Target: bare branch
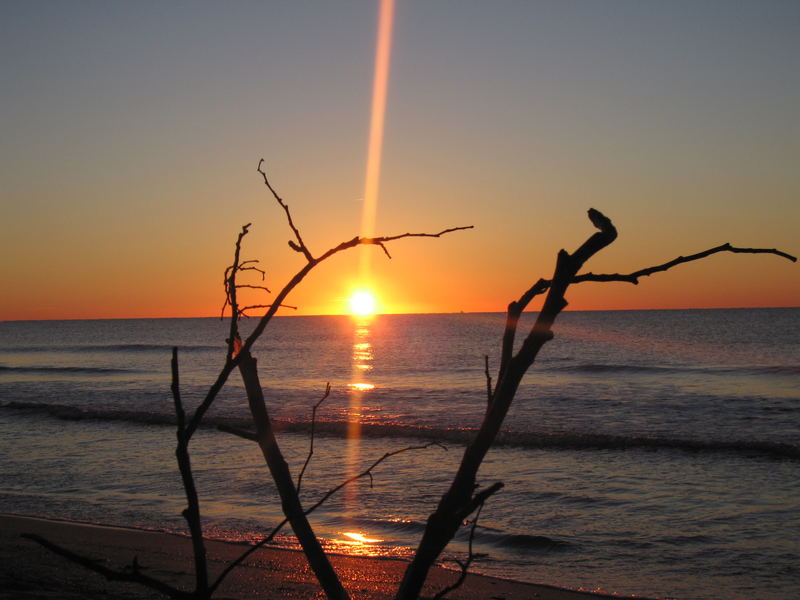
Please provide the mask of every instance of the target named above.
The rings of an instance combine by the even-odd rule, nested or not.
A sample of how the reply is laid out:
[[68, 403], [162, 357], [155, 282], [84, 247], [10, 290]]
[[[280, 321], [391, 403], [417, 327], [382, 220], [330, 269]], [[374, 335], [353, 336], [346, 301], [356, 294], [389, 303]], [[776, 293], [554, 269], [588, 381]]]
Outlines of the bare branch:
[[455, 560], [461, 568], [461, 573], [457, 581], [446, 587], [434, 596], [433, 600], [439, 600], [443, 598], [449, 593], [459, 588], [464, 582], [468, 573], [469, 568], [476, 557], [484, 555], [474, 553], [473, 548], [474, 537], [478, 521], [484, 504], [481, 503], [473, 520], [472, 519], [468, 543], [468, 555], [466, 561]]
[[513, 354], [513, 348], [517, 326], [521, 315], [535, 296], [543, 294], [549, 288], [550, 282], [544, 279], [540, 279], [521, 296], [519, 300], [511, 302], [508, 306], [507, 315], [501, 347], [501, 358], [500, 367], [498, 373], [498, 381], [503, 377]]
[[289, 207], [277, 193], [270, 183], [266, 174], [262, 169], [264, 159], [262, 158], [259, 162], [257, 170], [262, 176], [264, 183], [270, 191], [276, 200], [283, 209], [286, 215], [288, 223], [294, 234], [296, 239], [296, 243], [290, 240], [289, 244], [292, 249], [303, 254], [309, 263], [314, 262], [314, 258], [304, 242], [298, 228], [294, 224]]
[[[254, 305], [250, 305], [243, 307], [239, 309], [239, 316], [250, 317], [246, 312], [252, 310], [264, 308], [271, 308], [274, 304], [258, 304]], [[285, 304], [281, 304], [280, 307], [296, 310], [299, 307]]]
[[[236, 280], [237, 274], [240, 268], [240, 260], [241, 244], [244, 237], [248, 234], [251, 222], [242, 227], [235, 244], [234, 260], [232, 265], [226, 269], [224, 282], [226, 295], [225, 305], [223, 305], [221, 319], [224, 315], [224, 310], [227, 304], [231, 306], [231, 315], [230, 330], [228, 340], [227, 360], [231, 360], [236, 355], [235, 348], [239, 339], [238, 327], [239, 309], [237, 301], [237, 287]], [[253, 261], [245, 261], [249, 264]]]
[[249, 260], [240, 262], [239, 271], [255, 271], [261, 274], [261, 281], [265, 280], [266, 275], [266, 271], [257, 267], [251, 265], [258, 264], [260, 260], [254, 259]]
[[469, 226], [461, 226], [450, 228], [440, 231], [437, 233], [407, 233], [391, 236], [386, 236], [371, 238], [358, 238], [358, 244], [369, 245], [371, 244], [380, 245], [400, 239], [416, 237], [439, 238], [446, 234], [458, 231], [472, 229], [475, 227], [471, 225]]
[[573, 283], [580, 283], [585, 281], [606, 282], [628, 282], [634, 284], [639, 284], [638, 278], [665, 271], [677, 265], [702, 259], [711, 255], [722, 252], [757, 254], [774, 254], [796, 263], [797, 258], [789, 254], [776, 249], [734, 247], [727, 243], [721, 245], [686, 257], [681, 256], [660, 265], [644, 268], [628, 274], [600, 274], [588, 273], [577, 276], [573, 279]]
[[353, 476], [343, 482], [332, 488], [322, 496], [322, 498], [309, 508], [304, 511], [306, 515], [310, 514], [336, 493], [349, 484], [359, 479], [366, 477], [372, 478], [372, 472], [376, 467], [389, 458], [405, 452], [424, 449], [435, 446], [447, 451], [446, 447], [437, 441], [432, 441], [425, 444], [416, 446], [409, 446], [401, 449], [386, 453], [381, 457], [373, 462], [369, 467], [360, 473]]
[[206, 593], [208, 589], [208, 572], [207, 557], [200, 516], [199, 499], [193, 475], [188, 447], [190, 438], [185, 427], [185, 415], [180, 394], [178, 356], [178, 348], [174, 347], [171, 361], [172, 379], [171, 389], [174, 401], [177, 423], [177, 443], [175, 454], [188, 506], [181, 512], [190, 531], [195, 569], [196, 595], [200, 596]]
[[250, 547], [235, 560], [230, 563], [221, 573], [209, 589], [209, 596], [212, 596], [215, 591], [224, 580], [235, 568], [241, 564], [253, 553], [257, 550], [273, 540], [277, 534], [288, 522], [288, 518], [284, 518], [270, 533], [255, 544]]
[[[238, 284], [237, 282], [236, 287], [237, 289], [241, 289], [245, 288], [252, 289], [256, 289], [266, 291], [267, 293], [271, 293], [271, 290], [265, 286], [261, 286], [252, 284]], [[238, 269], [241, 271], [247, 269]]]
[[316, 416], [317, 410], [325, 400], [329, 397], [331, 388], [330, 382], [327, 382], [325, 391], [323, 397], [312, 407], [312, 414], [310, 438], [310, 445], [308, 454], [304, 464], [298, 476], [298, 480], [296, 488], [297, 493], [299, 496], [301, 490], [302, 478], [313, 455], [314, 451]]
[[191, 600], [196, 595], [175, 588], [166, 583], [146, 575], [141, 572], [138, 561], [134, 558], [128, 571], [118, 571], [105, 567], [99, 562], [73, 552], [34, 534], [24, 534], [20, 535], [37, 543], [53, 552], [103, 576], [110, 581], [121, 581], [138, 583], [157, 591], [176, 600]]

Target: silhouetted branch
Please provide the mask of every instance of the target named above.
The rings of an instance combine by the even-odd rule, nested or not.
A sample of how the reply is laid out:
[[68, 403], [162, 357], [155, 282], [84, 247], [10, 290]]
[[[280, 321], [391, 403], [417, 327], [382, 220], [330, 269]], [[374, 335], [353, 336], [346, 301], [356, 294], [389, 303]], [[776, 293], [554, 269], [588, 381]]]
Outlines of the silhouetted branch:
[[432, 441], [422, 445], [410, 446], [401, 449], [386, 453], [381, 457], [373, 462], [367, 469], [349, 478], [331, 489], [323, 495], [321, 499], [305, 511], [307, 515], [314, 511], [332, 496], [349, 484], [365, 477], [370, 477], [370, 488], [373, 485], [372, 472], [376, 467], [389, 458], [405, 452], [424, 449], [435, 446], [447, 451], [446, 447], [437, 441]]
[[468, 554], [466, 560], [462, 562], [458, 559], [455, 559], [461, 568], [461, 572], [457, 581], [446, 587], [435, 595], [433, 600], [439, 600], [443, 598], [449, 593], [456, 590], [464, 583], [470, 567], [475, 558], [486, 555], [473, 553], [473, 545], [476, 528], [484, 504], [481, 503], [471, 524], [470, 532], [468, 542]]
[[[314, 504], [303, 512], [307, 515], [314, 511], [332, 496], [352, 482], [365, 477], [370, 477], [372, 486], [371, 473], [376, 467], [389, 458], [402, 453], [411, 451], [424, 449], [435, 446], [447, 451], [446, 447], [438, 441], [433, 441], [420, 445], [410, 446], [386, 453], [376, 460], [366, 469], [330, 489]], [[239, 428], [221, 424], [218, 429], [250, 441], [258, 441], [258, 437], [256, 433]], [[497, 488], [492, 490], [492, 494], [503, 485], [501, 483]], [[499, 484], [495, 484], [493, 488]]]
[[187, 501], [187, 508], [182, 511], [182, 515], [185, 519], [189, 528], [192, 542], [195, 570], [196, 587], [195, 592], [198, 598], [208, 598], [208, 576], [207, 557], [200, 516], [199, 500], [193, 476], [188, 448], [189, 438], [186, 433], [185, 422], [185, 414], [182, 404], [180, 393], [178, 359], [178, 348], [174, 346], [171, 360], [172, 380], [171, 388], [174, 401], [177, 423], [176, 435], [177, 443], [175, 453]]
[[[232, 265], [226, 269], [224, 278], [225, 298], [225, 303], [223, 304], [221, 318], [224, 318], [224, 310], [227, 305], [231, 305], [231, 316], [229, 336], [227, 341], [228, 345], [227, 360], [233, 359], [235, 347], [239, 338], [238, 327], [238, 320], [240, 313], [237, 298], [237, 285], [236, 278], [241, 267], [240, 262], [240, 256], [242, 240], [248, 233], [251, 222], [242, 227], [235, 244], [234, 260]], [[250, 260], [245, 262], [247, 265], [255, 261]]]
[[543, 279], [540, 279], [521, 296], [519, 300], [511, 302], [508, 306], [507, 315], [501, 347], [501, 360], [498, 372], [498, 382], [505, 373], [509, 362], [513, 354], [513, 349], [518, 321], [522, 314], [534, 297], [543, 293], [549, 288], [550, 282]]
[[284, 518], [268, 535], [249, 548], [236, 559], [229, 564], [220, 574], [210, 588], [210, 595], [212, 595], [224, 580], [235, 568], [241, 564], [252, 554], [257, 550], [273, 540], [279, 531], [288, 523], [288, 519]]
[[32, 540], [51, 551], [69, 560], [101, 575], [110, 581], [134, 582], [148, 587], [176, 600], [192, 600], [198, 597], [194, 594], [182, 591], [156, 579], [143, 574], [136, 558], [134, 558], [128, 571], [118, 571], [105, 567], [99, 562], [66, 549], [37, 535], [24, 533], [21, 537]]
[[[266, 293], [271, 293], [271, 290], [265, 286], [261, 286], [252, 284], [236, 284], [236, 289], [241, 289], [245, 288], [262, 290], [268, 292]], [[246, 270], [244, 269], [239, 269], [239, 271]]]
[[284, 201], [277, 193], [270, 183], [266, 174], [262, 169], [262, 165], [264, 161], [263, 157], [259, 162], [257, 170], [262, 176], [265, 184], [284, 211], [289, 225], [295, 235], [296, 242], [289, 240], [289, 245], [292, 249], [305, 255], [309, 263], [315, 260], [304, 242], [298, 229], [294, 224], [288, 205]]
[[573, 279], [573, 283], [578, 283], [586, 281], [605, 282], [627, 282], [638, 285], [638, 279], [655, 273], [662, 272], [681, 264], [701, 259], [720, 252], [756, 254], [773, 254], [787, 259], [793, 262], [797, 261], [796, 257], [776, 249], [746, 248], [733, 247], [728, 242], [721, 245], [686, 257], [680, 256], [663, 264], [638, 270], [628, 274], [600, 274], [588, 273], [577, 276]]
[[[272, 304], [257, 304], [255, 305], [250, 305], [243, 307], [239, 308], [239, 315], [250, 319], [250, 315], [247, 314], [247, 311], [265, 308], [269, 308], [273, 306]], [[293, 310], [297, 310], [297, 306], [282, 304], [279, 308], [287, 308]]]
[[312, 415], [309, 451], [303, 466], [298, 476], [298, 480], [296, 488], [299, 496], [301, 490], [302, 478], [313, 455], [314, 451], [316, 416], [317, 408], [329, 397], [331, 388], [330, 382], [327, 382], [325, 391], [323, 396], [312, 408]]

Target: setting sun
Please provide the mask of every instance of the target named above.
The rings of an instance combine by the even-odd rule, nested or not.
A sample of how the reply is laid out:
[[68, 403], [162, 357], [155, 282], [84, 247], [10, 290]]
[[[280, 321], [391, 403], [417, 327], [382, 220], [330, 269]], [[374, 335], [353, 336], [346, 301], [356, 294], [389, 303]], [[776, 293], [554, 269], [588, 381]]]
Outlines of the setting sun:
[[354, 293], [348, 300], [351, 314], [361, 316], [369, 316], [375, 314], [377, 307], [377, 301], [375, 297], [370, 291], [361, 290]]

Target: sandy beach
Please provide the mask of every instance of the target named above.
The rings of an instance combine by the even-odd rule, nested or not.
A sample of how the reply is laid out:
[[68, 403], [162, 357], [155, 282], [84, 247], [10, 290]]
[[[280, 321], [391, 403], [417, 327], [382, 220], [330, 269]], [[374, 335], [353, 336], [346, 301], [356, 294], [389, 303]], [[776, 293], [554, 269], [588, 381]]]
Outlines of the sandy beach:
[[[192, 586], [191, 549], [188, 538], [163, 533], [0, 514], [0, 599], [85, 599], [116, 598], [124, 600], [140, 600], [164, 597], [137, 584], [112, 582], [45, 549], [20, 534], [32, 533], [97, 560], [108, 567], [121, 569], [136, 556], [145, 573], [187, 590]], [[243, 566], [235, 570], [218, 591], [216, 597], [222, 599], [300, 599], [324, 598], [301, 552], [266, 548], [254, 553]], [[406, 565], [403, 561], [333, 555], [332, 560], [352, 598], [368, 600], [391, 598]], [[612, 597], [474, 575], [470, 575], [462, 587], [447, 597], [455, 599], [482, 598], [496, 600], [583, 600]], [[242, 552], [242, 545], [209, 540], [208, 545], [209, 561], [212, 577], [222, 570], [227, 563]], [[438, 567], [432, 573], [424, 591], [428, 597], [455, 580], [458, 574]]]

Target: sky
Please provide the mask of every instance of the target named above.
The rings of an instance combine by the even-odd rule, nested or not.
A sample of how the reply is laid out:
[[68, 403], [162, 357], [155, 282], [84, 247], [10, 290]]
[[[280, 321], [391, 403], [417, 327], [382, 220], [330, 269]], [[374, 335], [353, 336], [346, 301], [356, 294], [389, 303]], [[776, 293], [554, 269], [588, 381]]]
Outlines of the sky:
[[[317, 267], [286, 301], [299, 308], [284, 314], [346, 313], [348, 298], [360, 287], [372, 288], [383, 312], [502, 311], [539, 277], [550, 277], [558, 249], [574, 250], [593, 230], [585, 214], [591, 206], [611, 217], [621, 235], [586, 267], [595, 272], [627, 272], [724, 243], [800, 253], [800, 1], [457, 1], [397, 0], [394, 11], [374, 226], [376, 235], [434, 231], [467, 224], [476, 228], [437, 239], [400, 240], [390, 245], [391, 261], [376, 247], [356, 248]], [[302, 266], [304, 258], [286, 245], [292, 234], [256, 170], [260, 158], [314, 255], [361, 233], [371, 118], [379, 1], [218, 2], [0, 1], [0, 185], [1, 319], [217, 316], [224, 300], [223, 275], [242, 224], [253, 223], [242, 254], [261, 263], [274, 293]], [[774, 256], [720, 255], [646, 279], [640, 284], [580, 284], [567, 294], [573, 310], [779, 306], [800, 306], [800, 266]], [[252, 302], [269, 303], [266, 292], [255, 293]], [[365, 274], [363, 252], [371, 253]]]

